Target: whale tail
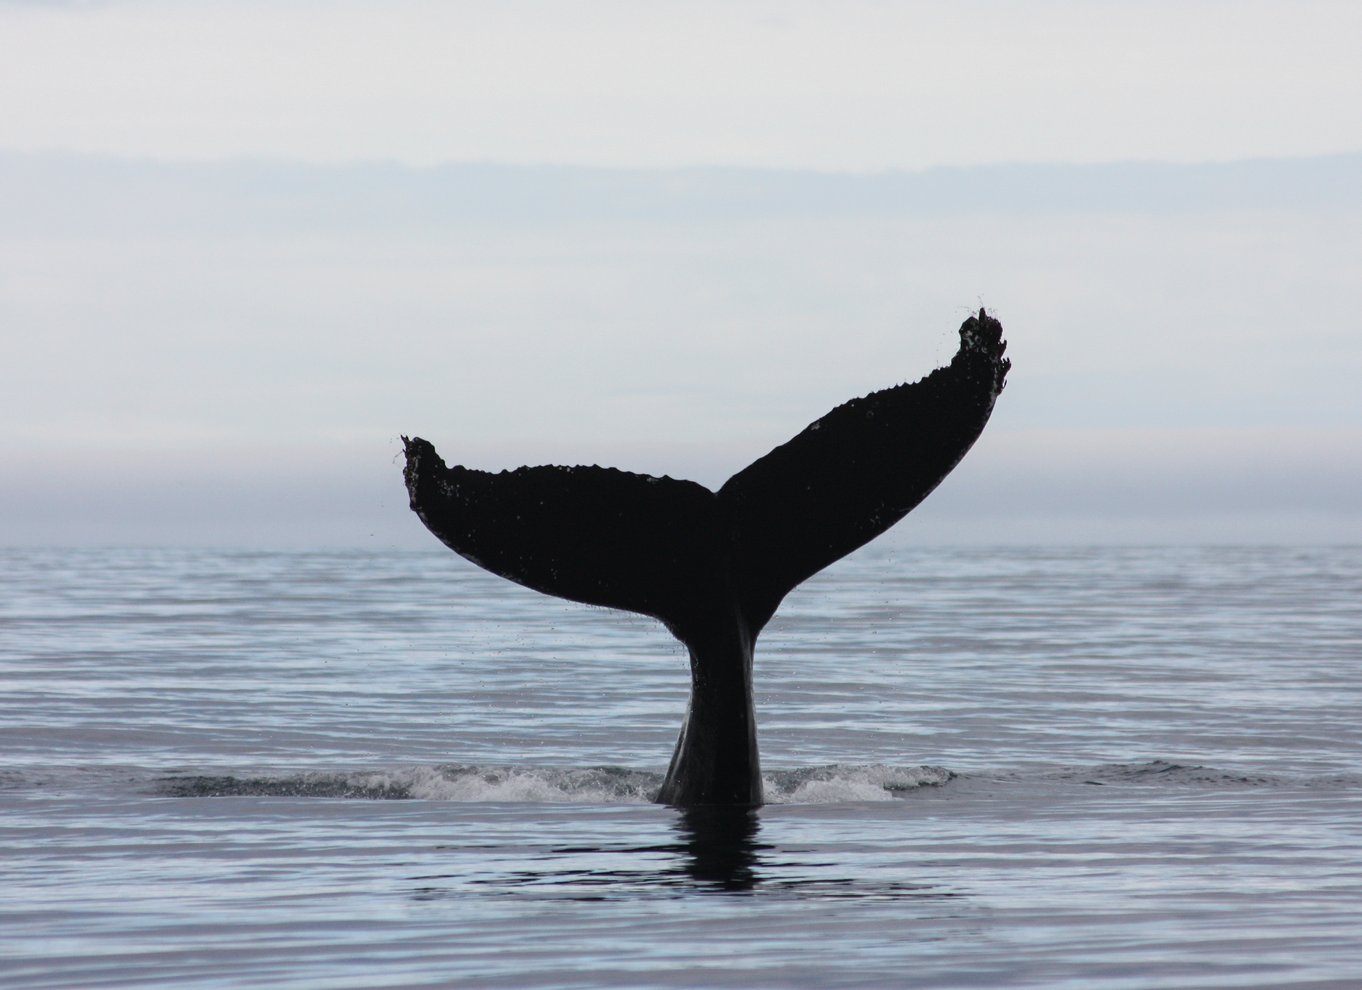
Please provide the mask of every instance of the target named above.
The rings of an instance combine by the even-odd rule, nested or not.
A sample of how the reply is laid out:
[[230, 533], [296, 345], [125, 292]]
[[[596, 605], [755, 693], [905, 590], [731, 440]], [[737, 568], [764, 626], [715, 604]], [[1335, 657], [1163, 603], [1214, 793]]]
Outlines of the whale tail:
[[1009, 368], [1000, 323], [981, 310], [960, 327], [961, 344], [951, 363], [916, 382], [878, 391], [839, 406], [729, 479], [716, 493], [690, 481], [626, 473], [612, 468], [540, 466], [493, 473], [446, 465], [427, 440], [403, 437], [411, 508], [442, 542], [477, 565], [534, 590], [585, 603], [637, 612], [660, 619], [691, 651], [692, 704], [660, 799], [674, 804], [759, 804], [761, 800], [751, 696], [751, 658], [757, 635], [792, 588], [891, 527], [927, 496], [963, 457], [987, 423]]

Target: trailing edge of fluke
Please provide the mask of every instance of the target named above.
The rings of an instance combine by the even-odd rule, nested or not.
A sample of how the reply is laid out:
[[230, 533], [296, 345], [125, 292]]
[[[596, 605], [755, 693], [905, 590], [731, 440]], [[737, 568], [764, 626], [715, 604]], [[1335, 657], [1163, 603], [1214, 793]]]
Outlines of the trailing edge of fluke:
[[446, 465], [426, 439], [403, 437], [410, 506], [430, 531], [455, 552], [495, 574], [549, 595], [649, 615], [660, 620], [689, 649], [692, 683], [689, 708], [658, 801], [674, 805], [761, 805], [762, 793], [752, 689], [753, 651], [757, 636], [793, 587], [885, 531], [923, 500], [959, 462], [986, 425], [1009, 368], [1001, 324], [982, 309], [960, 326], [960, 348], [950, 363], [914, 383], [888, 388], [841, 405], [732, 477], [716, 493], [691, 481], [641, 475], [597, 466], [535, 466], [494, 473]]

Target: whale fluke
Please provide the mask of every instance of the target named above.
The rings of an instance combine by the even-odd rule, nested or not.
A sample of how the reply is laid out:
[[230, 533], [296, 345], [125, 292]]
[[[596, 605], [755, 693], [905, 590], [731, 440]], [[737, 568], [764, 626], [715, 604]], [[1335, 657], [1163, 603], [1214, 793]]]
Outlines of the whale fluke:
[[690, 650], [692, 689], [689, 710], [658, 801], [681, 806], [708, 804], [760, 805], [762, 796], [752, 691], [754, 641], [786, 595], [804, 580], [887, 530], [924, 499], [956, 465], [981, 433], [1010, 368], [1000, 323], [982, 310], [960, 326], [961, 345], [951, 363], [922, 379], [850, 400], [730, 478], [717, 493], [690, 481], [628, 473], [611, 468], [540, 466], [493, 473], [445, 464], [427, 440], [403, 437], [411, 508], [444, 544], [479, 566], [537, 591], [585, 603], [641, 613], [661, 620]]

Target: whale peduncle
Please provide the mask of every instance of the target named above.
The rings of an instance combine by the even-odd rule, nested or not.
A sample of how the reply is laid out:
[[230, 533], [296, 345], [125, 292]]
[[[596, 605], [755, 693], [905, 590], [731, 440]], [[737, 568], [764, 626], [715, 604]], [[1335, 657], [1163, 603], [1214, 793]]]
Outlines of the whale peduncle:
[[756, 635], [740, 617], [688, 639], [691, 677], [691, 693], [687, 711], [666, 777], [656, 800], [675, 806], [713, 805], [762, 805], [763, 797], [757, 738], [753, 684], [753, 660]]

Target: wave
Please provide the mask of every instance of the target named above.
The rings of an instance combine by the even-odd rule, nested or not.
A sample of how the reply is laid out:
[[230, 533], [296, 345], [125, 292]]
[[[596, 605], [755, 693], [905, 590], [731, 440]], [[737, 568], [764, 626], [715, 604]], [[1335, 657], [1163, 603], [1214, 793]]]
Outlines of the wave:
[[1287, 787], [1294, 786], [1315, 787], [1346, 786], [1350, 783], [1348, 775], [1336, 775], [1314, 778], [1296, 778], [1286, 775], [1256, 772], [1248, 773], [1193, 764], [1182, 764], [1160, 759], [1138, 763], [1110, 763], [1087, 767], [1063, 768], [1047, 775], [1050, 779], [1096, 785], [1119, 784], [1177, 785], [1210, 789], [1238, 787]]
[[[259, 797], [521, 803], [650, 804], [662, 786], [662, 773], [621, 767], [551, 768], [446, 764], [370, 770], [215, 775], [180, 772], [168, 775], [137, 767], [36, 767], [0, 770], [0, 792], [43, 790], [50, 793], [130, 788], [164, 797]], [[763, 777], [768, 804], [798, 805], [896, 801], [923, 791], [945, 789], [960, 796], [999, 785], [1048, 788], [1078, 786], [1214, 790], [1251, 788], [1350, 791], [1362, 789], [1362, 774], [1345, 772], [1305, 774], [1234, 770], [1166, 760], [958, 772], [940, 767], [842, 764], [769, 771]]]
[[[250, 777], [189, 775], [159, 778], [154, 789], [162, 796], [191, 797], [261, 796], [390, 800], [411, 799], [475, 802], [651, 803], [662, 786], [663, 774], [619, 767], [565, 768], [490, 767], [443, 765], [345, 773], [309, 772], [285, 776]], [[957, 775], [940, 767], [895, 767], [877, 765], [834, 765], [772, 772], [764, 776], [767, 803], [834, 803], [893, 800], [920, 788], [944, 785]]]

